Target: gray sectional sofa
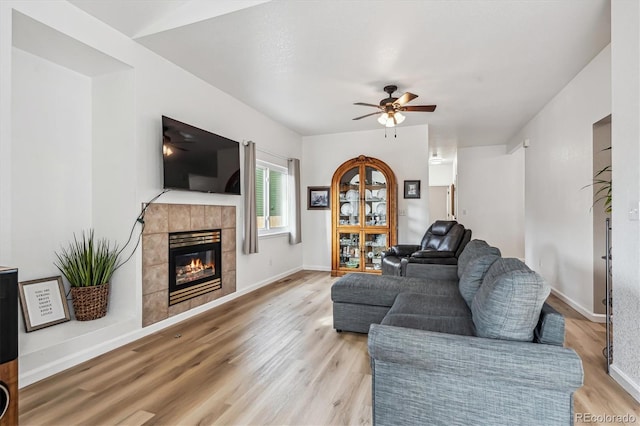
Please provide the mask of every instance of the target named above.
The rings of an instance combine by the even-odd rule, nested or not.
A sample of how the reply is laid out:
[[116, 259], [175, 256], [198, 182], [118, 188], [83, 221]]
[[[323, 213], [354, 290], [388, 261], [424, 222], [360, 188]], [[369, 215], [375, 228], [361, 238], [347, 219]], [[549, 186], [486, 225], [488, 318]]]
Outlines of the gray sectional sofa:
[[431, 268], [419, 267], [419, 276], [407, 277], [349, 274], [336, 281], [331, 290], [334, 312], [334, 328], [339, 331], [367, 333], [373, 380], [373, 422], [382, 425], [564, 425], [573, 424], [573, 394], [583, 383], [582, 361], [573, 350], [564, 348], [564, 318], [545, 302], [550, 290], [547, 282], [518, 259], [501, 258], [499, 250], [480, 240], [473, 240], [464, 248], [457, 265], [435, 265]]

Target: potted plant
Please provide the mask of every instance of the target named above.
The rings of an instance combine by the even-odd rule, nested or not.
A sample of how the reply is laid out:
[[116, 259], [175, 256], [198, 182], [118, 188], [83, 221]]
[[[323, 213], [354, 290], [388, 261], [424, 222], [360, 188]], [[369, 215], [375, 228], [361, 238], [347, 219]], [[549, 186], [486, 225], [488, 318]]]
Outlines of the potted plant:
[[113, 245], [105, 239], [95, 239], [93, 229], [86, 233], [83, 231], [79, 240], [74, 233], [73, 241], [65, 248], [56, 253], [57, 260], [55, 265], [70, 283], [72, 300], [76, 319], [80, 321], [87, 321], [97, 319], [105, 316], [107, 311], [110, 280], [115, 270], [119, 267], [118, 260], [120, 254], [117, 244]]

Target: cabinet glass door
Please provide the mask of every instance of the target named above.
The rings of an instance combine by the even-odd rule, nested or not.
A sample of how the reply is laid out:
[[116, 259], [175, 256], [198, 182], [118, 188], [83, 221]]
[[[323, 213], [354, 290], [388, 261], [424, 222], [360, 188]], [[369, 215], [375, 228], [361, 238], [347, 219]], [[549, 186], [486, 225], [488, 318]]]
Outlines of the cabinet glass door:
[[386, 226], [388, 213], [387, 202], [387, 182], [384, 174], [375, 168], [367, 165], [365, 168], [365, 212], [365, 226]]
[[364, 262], [365, 270], [381, 270], [381, 253], [387, 249], [387, 233], [375, 233], [365, 232], [364, 253]]
[[351, 233], [347, 232], [339, 232], [339, 239], [340, 260], [339, 264], [340, 268], [344, 268], [357, 270], [361, 268], [360, 233], [356, 232]]
[[360, 182], [359, 167], [354, 167], [343, 174], [340, 181], [340, 190], [339, 201], [340, 199], [339, 225], [360, 225]]

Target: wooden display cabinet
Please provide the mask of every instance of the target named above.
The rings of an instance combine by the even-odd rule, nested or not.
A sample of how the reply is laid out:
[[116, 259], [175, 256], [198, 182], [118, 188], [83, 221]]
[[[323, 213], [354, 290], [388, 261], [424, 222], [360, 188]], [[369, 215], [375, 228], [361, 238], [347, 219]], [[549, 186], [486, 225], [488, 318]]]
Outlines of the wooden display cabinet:
[[389, 247], [396, 244], [397, 234], [397, 184], [393, 171], [381, 160], [361, 155], [345, 162], [335, 172], [332, 179], [332, 208], [332, 276], [339, 276], [352, 272], [381, 273], [381, 253]]

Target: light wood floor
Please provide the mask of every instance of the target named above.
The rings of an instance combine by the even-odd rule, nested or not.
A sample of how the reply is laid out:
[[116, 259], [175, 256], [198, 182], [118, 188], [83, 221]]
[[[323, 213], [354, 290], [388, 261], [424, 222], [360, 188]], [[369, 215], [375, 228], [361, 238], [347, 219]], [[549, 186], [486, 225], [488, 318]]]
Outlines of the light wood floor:
[[[20, 390], [20, 425], [143, 425], [194, 425], [199, 424], [254, 425], [354, 425], [371, 423], [371, 378], [365, 335], [335, 332], [332, 328], [332, 308], [328, 289], [334, 280], [327, 272], [302, 271], [267, 287]], [[604, 371], [604, 361], [601, 351], [604, 340], [603, 325], [590, 323], [557, 299], [551, 302], [567, 316], [567, 342], [582, 356], [585, 372], [585, 385], [575, 396], [576, 412], [588, 412], [596, 415], [633, 413], [640, 420], [638, 405]]]

